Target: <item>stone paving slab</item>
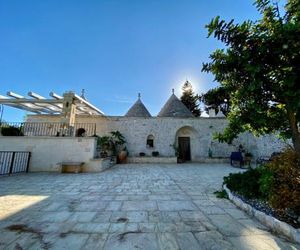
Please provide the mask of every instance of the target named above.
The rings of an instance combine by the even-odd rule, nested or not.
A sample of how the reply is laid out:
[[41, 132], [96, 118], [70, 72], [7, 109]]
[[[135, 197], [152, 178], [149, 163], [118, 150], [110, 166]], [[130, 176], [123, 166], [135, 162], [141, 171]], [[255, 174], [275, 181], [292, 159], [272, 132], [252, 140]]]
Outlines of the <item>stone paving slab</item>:
[[264, 249], [300, 249], [299, 245], [294, 244], [285, 239], [272, 234], [267, 228], [235, 207], [230, 201], [216, 198], [213, 192], [221, 188], [223, 176], [240, 170], [227, 165], [213, 164], [167, 164], [133, 165], [119, 165], [102, 173], [68, 174], [38, 173], [23, 174], [0, 178], [0, 249], [131, 249]]
[[191, 201], [181, 200], [179, 201], [158, 201], [158, 207], [160, 211], [174, 211], [191, 210], [197, 210], [197, 208]]

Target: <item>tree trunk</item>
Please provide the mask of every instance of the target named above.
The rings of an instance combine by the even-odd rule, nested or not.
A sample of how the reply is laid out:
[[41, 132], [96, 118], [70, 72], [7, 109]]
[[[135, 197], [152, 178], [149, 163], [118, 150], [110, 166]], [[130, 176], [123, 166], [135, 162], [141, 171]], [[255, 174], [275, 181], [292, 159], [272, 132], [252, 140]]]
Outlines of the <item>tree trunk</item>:
[[300, 158], [300, 135], [298, 126], [295, 113], [290, 109], [288, 107], [287, 110], [288, 118], [290, 126], [292, 133], [292, 140], [295, 151], [299, 158]]

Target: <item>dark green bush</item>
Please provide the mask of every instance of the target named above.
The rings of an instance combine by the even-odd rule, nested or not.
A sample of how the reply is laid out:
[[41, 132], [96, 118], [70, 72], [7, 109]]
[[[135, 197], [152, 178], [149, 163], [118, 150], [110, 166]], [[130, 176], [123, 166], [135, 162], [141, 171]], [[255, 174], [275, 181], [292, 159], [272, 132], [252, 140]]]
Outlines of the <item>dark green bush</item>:
[[6, 126], [1, 128], [1, 134], [4, 136], [22, 136], [24, 135], [21, 128], [20, 128], [13, 126]]
[[288, 149], [283, 152], [272, 157], [272, 161], [255, 169], [249, 169], [247, 172], [231, 174], [224, 178], [224, 182], [230, 190], [235, 192], [249, 199], [253, 198], [267, 201], [273, 208], [286, 211], [285, 210], [289, 209], [299, 216], [300, 214], [300, 160], [294, 150]]
[[224, 199], [228, 199], [228, 196], [225, 190], [220, 190], [222, 191], [215, 191], [214, 194], [215, 194], [217, 198]]
[[261, 194], [261, 198], [267, 200], [270, 198], [273, 191], [274, 181], [274, 171], [272, 171], [269, 167], [265, 166], [261, 167], [260, 166], [259, 170], [261, 174], [259, 181], [259, 190]]
[[260, 197], [259, 182], [258, 183], [261, 174], [259, 170], [257, 169], [250, 169], [247, 171], [242, 173], [238, 173], [230, 174], [229, 176], [225, 177], [224, 178], [224, 182], [230, 190], [238, 193], [246, 198], [255, 198]]
[[274, 174], [272, 170], [265, 166], [260, 166], [260, 167], [253, 169], [252, 168], [245, 172], [241, 173], [230, 174], [230, 175], [224, 178], [224, 182], [229, 189], [249, 199], [254, 198], [266, 200], [270, 197], [270, 193], [272, 190], [273, 182], [274, 178]]

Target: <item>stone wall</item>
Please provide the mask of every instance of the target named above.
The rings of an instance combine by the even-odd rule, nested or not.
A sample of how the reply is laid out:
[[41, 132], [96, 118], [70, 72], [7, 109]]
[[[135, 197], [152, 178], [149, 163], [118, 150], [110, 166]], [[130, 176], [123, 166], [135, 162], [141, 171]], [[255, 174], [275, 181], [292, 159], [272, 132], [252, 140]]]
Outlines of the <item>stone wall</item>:
[[95, 147], [95, 138], [87, 137], [83, 138], [59, 137], [31, 137], [27, 136], [17, 137], [10, 137], [2, 136], [0, 139], [0, 151], [29, 151], [32, 153], [31, 156], [29, 170], [30, 172], [41, 171], [60, 171], [60, 162], [85, 162], [87, 165], [93, 157], [94, 159]]
[[148, 164], [161, 164], [165, 163], [172, 164], [177, 163], [177, 157], [155, 157], [147, 156], [149, 157], [143, 156], [145, 157], [128, 157], [127, 162], [128, 163]]
[[[193, 161], [201, 161], [208, 156], [208, 151], [211, 147], [213, 157], [229, 157], [232, 151], [236, 151], [241, 143], [247, 150], [253, 154], [255, 158], [262, 156], [269, 156], [274, 152], [279, 151], [286, 145], [274, 135], [255, 137], [249, 133], [244, 133], [230, 145], [212, 140], [212, 137], [215, 132], [222, 132], [228, 121], [224, 118], [178, 118], [156, 117], [145, 118], [131, 117], [95, 116], [78, 116], [75, 122], [82, 123], [97, 123], [97, 134], [101, 136], [109, 134], [112, 131], [119, 130], [125, 136], [127, 143], [127, 147], [130, 156], [138, 156], [140, 152], [144, 152], [149, 157], [153, 151], [158, 151], [160, 156], [169, 157], [173, 157], [175, 153], [173, 146], [176, 141], [176, 137], [184, 133], [190, 133], [192, 158]], [[38, 121], [43, 122], [50, 121], [57, 122], [60, 120], [59, 116], [38, 115], [28, 116], [28, 121]], [[146, 145], [147, 138], [150, 134], [154, 136], [154, 148], [148, 148]]]

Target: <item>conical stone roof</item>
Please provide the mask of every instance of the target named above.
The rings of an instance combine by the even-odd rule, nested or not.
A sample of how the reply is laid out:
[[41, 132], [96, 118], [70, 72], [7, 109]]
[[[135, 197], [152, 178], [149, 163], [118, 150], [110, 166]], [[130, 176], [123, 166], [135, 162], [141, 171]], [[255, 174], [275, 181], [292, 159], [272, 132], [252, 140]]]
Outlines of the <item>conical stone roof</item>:
[[139, 95], [138, 99], [133, 105], [127, 112], [125, 115], [127, 117], [151, 117], [151, 115], [145, 106], [142, 102]]
[[194, 116], [190, 111], [177, 97], [174, 93], [173, 93], [161, 110], [158, 115], [158, 117], [194, 117]]

